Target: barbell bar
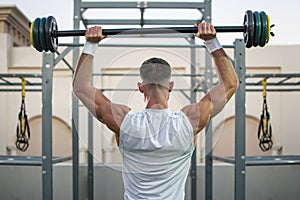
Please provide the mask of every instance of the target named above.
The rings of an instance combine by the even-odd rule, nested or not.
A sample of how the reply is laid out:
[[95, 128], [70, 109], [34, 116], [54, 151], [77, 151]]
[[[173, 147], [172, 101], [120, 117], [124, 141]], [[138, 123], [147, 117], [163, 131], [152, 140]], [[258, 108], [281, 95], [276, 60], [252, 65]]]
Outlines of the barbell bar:
[[[270, 36], [275, 36], [271, 31], [271, 27], [275, 26], [270, 24], [270, 17], [263, 11], [259, 13], [247, 10], [245, 14], [244, 19], [243, 26], [215, 26], [216, 32], [243, 32], [245, 45], [248, 49], [253, 46], [259, 46], [263, 47], [269, 40]], [[86, 31], [87, 30], [72, 30], [58, 31], [57, 20], [52, 16], [48, 16], [50, 17], [39, 19], [41, 18], [36, 18], [34, 21], [29, 23], [30, 29], [30, 40], [33, 47], [40, 52], [45, 51], [45, 52], [49, 51], [54, 52], [58, 49], [58, 37], [84, 36]], [[137, 28], [131, 29], [127, 28], [119, 29], [103, 29], [103, 35], [113, 35], [122, 34], [126, 35], [135, 34], [161, 34], [184, 33], [196, 33], [199, 29], [196, 27], [163, 27], [159, 28]]]
[[[132, 34], [162, 34], [175, 32], [180, 33], [197, 33], [198, 29], [197, 27], [161, 27], [159, 28], [137, 28], [131, 29], [127, 28], [121, 29], [103, 29], [103, 35], [112, 35], [123, 34], [127, 35]], [[84, 36], [86, 30], [69, 30], [65, 31], [54, 31], [53, 34], [54, 37], [59, 37], [80, 36]], [[244, 26], [217, 26], [215, 28], [217, 32], [242, 32], [245, 30]]]

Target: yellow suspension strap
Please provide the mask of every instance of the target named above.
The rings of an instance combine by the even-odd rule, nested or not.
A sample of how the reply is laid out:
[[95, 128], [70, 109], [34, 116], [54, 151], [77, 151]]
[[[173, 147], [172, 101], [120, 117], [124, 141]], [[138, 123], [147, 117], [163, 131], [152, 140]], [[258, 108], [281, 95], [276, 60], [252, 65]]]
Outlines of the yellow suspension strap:
[[263, 91], [263, 106], [262, 113], [260, 119], [259, 127], [258, 132], [259, 146], [263, 152], [267, 151], [271, 149], [273, 144], [272, 137], [272, 128], [270, 122], [270, 115], [268, 111], [267, 100], [267, 81], [265, 77], [262, 81]]
[[16, 137], [17, 135], [16, 144], [16, 148], [21, 151], [25, 152], [28, 148], [29, 147], [30, 131], [28, 120], [25, 107], [25, 91], [26, 81], [23, 77], [22, 79], [22, 98], [20, 110], [18, 117], [19, 122], [17, 126]]

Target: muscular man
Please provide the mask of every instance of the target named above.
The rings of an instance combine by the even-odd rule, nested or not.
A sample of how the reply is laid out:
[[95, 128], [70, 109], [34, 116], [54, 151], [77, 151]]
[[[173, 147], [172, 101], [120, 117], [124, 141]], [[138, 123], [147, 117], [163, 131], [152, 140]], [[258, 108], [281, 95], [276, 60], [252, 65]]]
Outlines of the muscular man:
[[123, 160], [122, 172], [124, 187], [124, 199], [131, 200], [131, 199], [172, 200], [184, 200], [184, 188], [190, 165], [190, 160], [194, 147], [194, 137], [205, 127], [209, 120], [220, 112], [235, 92], [238, 86], [238, 80], [232, 65], [225, 52], [217, 40], [215, 28], [211, 24], [204, 22], [198, 25], [198, 32], [195, 36], [203, 39], [215, 63], [219, 78], [218, 84], [211, 89], [200, 101], [194, 104], [187, 105], [177, 112], [173, 112], [168, 109], [168, 99], [174, 84], [171, 80], [171, 67], [166, 61], [159, 58], [151, 58], [142, 63], [140, 70], [140, 74], [142, 82], [138, 84], [139, 91], [143, 94], [147, 103], [146, 108], [141, 111], [135, 111], [125, 105], [115, 104], [105, 97], [103, 93], [90, 85], [93, 59], [98, 43], [104, 38], [101, 27], [94, 27], [87, 29], [85, 37], [87, 41], [80, 57], [74, 78], [73, 84], [74, 92], [83, 103], [98, 120], [103, 123], [111, 130], [115, 133]]

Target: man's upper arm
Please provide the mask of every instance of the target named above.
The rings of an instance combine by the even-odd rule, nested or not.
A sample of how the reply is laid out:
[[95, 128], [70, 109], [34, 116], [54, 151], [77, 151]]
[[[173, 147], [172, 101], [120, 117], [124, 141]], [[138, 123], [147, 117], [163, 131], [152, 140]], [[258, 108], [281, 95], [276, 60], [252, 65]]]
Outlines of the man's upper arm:
[[198, 103], [196, 103], [189, 105], [185, 106], [182, 110], [188, 118], [193, 128], [195, 134], [199, 133], [206, 125], [209, 121], [211, 117], [212, 109], [212, 105], [210, 100], [206, 94]]
[[90, 81], [92, 72], [93, 56], [88, 54], [82, 54], [79, 59], [74, 78], [73, 83], [73, 90], [76, 95], [93, 115], [100, 121], [105, 124], [113, 131], [117, 134], [119, 133], [121, 123], [127, 113], [131, 109], [126, 106], [111, 103], [111, 101], [105, 97], [103, 93], [96, 88], [90, 85]]
[[204, 128], [211, 118], [212, 118], [216, 115], [223, 109], [227, 102], [226, 94], [224, 88], [223, 84], [219, 84], [214, 87], [197, 103], [189, 105], [183, 108], [182, 111], [186, 114], [190, 121], [194, 129], [195, 135], [199, 132]]
[[97, 91], [95, 97], [95, 115], [98, 120], [103, 123], [111, 130], [117, 134], [119, 134], [121, 124], [123, 120], [126, 115], [130, 110], [129, 106], [112, 103], [109, 99], [107, 99], [101, 92]]
[[117, 134], [119, 134], [120, 126], [123, 120], [126, 115], [130, 110], [128, 106], [117, 104], [112, 103], [104, 94], [97, 89], [93, 87], [89, 86], [90, 87], [85, 87], [85, 89], [81, 92], [77, 92], [76, 94], [82, 102], [93, 115], [101, 122], [107, 125], [108, 128]]

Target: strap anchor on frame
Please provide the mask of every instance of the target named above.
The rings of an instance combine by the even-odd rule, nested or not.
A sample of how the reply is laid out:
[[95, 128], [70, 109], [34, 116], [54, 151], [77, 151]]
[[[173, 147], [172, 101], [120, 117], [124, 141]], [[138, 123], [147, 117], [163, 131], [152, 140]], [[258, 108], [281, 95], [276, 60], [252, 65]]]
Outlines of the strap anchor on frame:
[[272, 129], [270, 121], [270, 113], [268, 112], [267, 97], [267, 79], [265, 78], [264, 77], [262, 81], [263, 91], [263, 102], [262, 113], [260, 119], [258, 131], [259, 146], [262, 151], [264, 152], [268, 151], [272, 148], [273, 144], [272, 137]]
[[21, 102], [20, 111], [18, 115], [18, 119], [19, 123], [17, 124], [16, 135], [16, 140], [15, 144], [17, 149], [23, 152], [25, 152], [28, 148], [29, 147], [30, 131], [27, 114], [26, 115], [25, 99], [25, 95], [26, 91], [25, 86], [26, 86], [26, 82], [25, 78], [22, 78], [22, 91], [21, 95], [22, 99]]

